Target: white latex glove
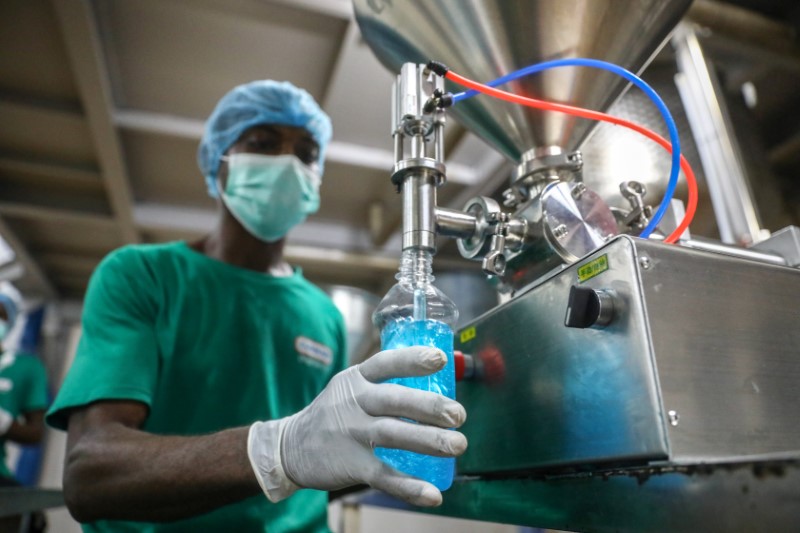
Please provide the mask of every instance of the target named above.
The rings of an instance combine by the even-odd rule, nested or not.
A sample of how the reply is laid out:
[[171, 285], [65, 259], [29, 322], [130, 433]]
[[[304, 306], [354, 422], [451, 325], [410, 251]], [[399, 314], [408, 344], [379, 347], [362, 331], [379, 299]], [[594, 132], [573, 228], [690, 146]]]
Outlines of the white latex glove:
[[4, 436], [8, 431], [14, 420], [13, 415], [4, 409], [0, 407], [0, 436]]
[[[398, 448], [440, 457], [455, 457], [465, 452], [467, 442], [463, 434], [447, 429], [462, 426], [467, 414], [460, 404], [439, 394], [381, 382], [391, 378], [429, 375], [443, 368], [446, 362], [446, 354], [434, 348], [410, 347], [380, 352], [362, 363], [338, 373], [313, 402], [301, 412], [286, 418], [252, 424], [248, 438], [248, 455], [260, 485], [270, 500], [276, 502], [289, 496], [300, 487], [333, 490], [364, 483], [415, 505], [432, 506], [441, 504], [442, 494], [431, 484], [393, 469], [374, 455], [373, 447]], [[419, 424], [403, 421], [399, 417], [417, 420]]]

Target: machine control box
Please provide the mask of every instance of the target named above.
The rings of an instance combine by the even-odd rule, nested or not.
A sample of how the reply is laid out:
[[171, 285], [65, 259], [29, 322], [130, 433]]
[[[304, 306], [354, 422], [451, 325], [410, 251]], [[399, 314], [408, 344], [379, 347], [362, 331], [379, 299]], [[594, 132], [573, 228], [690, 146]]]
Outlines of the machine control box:
[[553, 274], [473, 321], [456, 335], [456, 348], [473, 355], [483, 368], [482, 379], [458, 383], [457, 399], [467, 407], [468, 419], [463, 428], [470, 446], [458, 463], [459, 474], [490, 474], [692, 461], [718, 461], [730, 457], [795, 452], [800, 436], [795, 414], [800, 411], [800, 397], [794, 392], [800, 379], [800, 315], [795, 302], [800, 301], [800, 270], [622, 236], [572, 265]]

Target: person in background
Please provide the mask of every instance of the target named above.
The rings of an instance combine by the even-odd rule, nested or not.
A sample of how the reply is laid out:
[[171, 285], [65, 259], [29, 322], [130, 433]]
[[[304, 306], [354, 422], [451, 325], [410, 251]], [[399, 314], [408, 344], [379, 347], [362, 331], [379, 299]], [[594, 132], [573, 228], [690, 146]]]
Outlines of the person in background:
[[325, 150], [332, 134], [329, 119], [309, 94], [286, 82], [263, 80], [238, 86], [222, 98], [208, 120], [197, 156], [211, 196], [219, 199], [218, 221], [211, 233], [194, 242], [126, 246], [110, 254], [95, 270], [85, 298], [82, 336], [74, 362], [46, 419], [52, 426], [69, 431], [63, 485], [68, 509], [87, 531], [327, 531], [327, 491], [365, 483], [416, 505], [437, 506], [443, 497], [434, 486], [391, 469], [372, 453], [375, 446], [399, 448], [442, 456], [458, 456], [467, 447], [463, 434], [447, 429], [461, 426], [466, 415], [461, 405], [442, 396], [384, 382], [392, 377], [428, 375], [444, 367], [446, 356], [438, 349], [414, 347], [378, 353], [360, 365], [345, 369], [345, 334], [341, 315], [326, 295], [283, 259], [286, 233], [317, 210]]
[[47, 379], [44, 367], [37, 357], [14, 350], [6, 341], [18, 321], [20, 304], [18, 296], [7, 287], [3, 287], [0, 291], [0, 343], [2, 354], [0, 358], [0, 486], [18, 485], [6, 464], [6, 441], [24, 445], [38, 444], [41, 440], [44, 432], [44, 416], [47, 405]]
[[[33, 445], [41, 442], [44, 432], [44, 416], [48, 401], [47, 390], [47, 380], [45, 368], [37, 357], [16, 351], [10, 340], [13, 332], [21, 328], [20, 312], [21, 300], [17, 291], [5, 281], [0, 286], [0, 480], [0, 487], [15, 487], [21, 485], [13, 475], [6, 464], [6, 443], [11, 442], [23, 445]], [[21, 516], [0, 518], [0, 531], [19, 531]], [[30, 523], [30, 530], [42, 531], [45, 526], [44, 516], [40, 513], [36, 513]]]

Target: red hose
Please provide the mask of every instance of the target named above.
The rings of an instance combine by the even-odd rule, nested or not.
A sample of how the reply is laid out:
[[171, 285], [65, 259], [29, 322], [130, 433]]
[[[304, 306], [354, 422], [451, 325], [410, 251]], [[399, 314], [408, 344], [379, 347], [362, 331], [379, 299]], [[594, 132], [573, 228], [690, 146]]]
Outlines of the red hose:
[[[637, 132], [658, 143], [670, 153], [672, 153], [672, 147], [670, 142], [651, 130], [630, 121], [600, 112], [558, 103], [549, 102], [517, 95], [475, 82], [448, 70], [445, 76], [453, 82], [463, 86], [503, 100], [539, 109], [560, 112], [592, 120], [607, 122], [625, 127]], [[696, 212], [698, 197], [696, 178], [687, 160], [681, 154], [680, 165], [686, 178], [688, 186], [688, 200], [685, 214], [680, 224], [663, 242], [674, 243], [689, 226]]]

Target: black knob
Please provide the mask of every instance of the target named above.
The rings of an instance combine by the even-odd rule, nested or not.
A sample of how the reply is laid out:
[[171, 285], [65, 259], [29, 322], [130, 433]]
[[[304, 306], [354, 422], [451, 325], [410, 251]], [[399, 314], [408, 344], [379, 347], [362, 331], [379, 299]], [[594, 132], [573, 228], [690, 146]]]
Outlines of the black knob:
[[571, 287], [565, 319], [565, 326], [575, 328], [587, 328], [595, 326], [604, 326], [609, 324], [613, 318], [614, 304], [614, 298], [608, 291], [598, 290], [576, 285]]

